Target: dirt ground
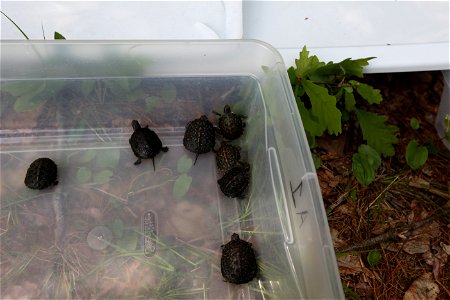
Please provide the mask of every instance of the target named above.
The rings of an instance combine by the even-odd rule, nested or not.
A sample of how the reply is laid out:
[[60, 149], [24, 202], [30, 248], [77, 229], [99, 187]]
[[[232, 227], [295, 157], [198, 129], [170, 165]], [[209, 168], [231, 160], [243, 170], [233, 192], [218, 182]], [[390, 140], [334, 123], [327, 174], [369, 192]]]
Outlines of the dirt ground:
[[[441, 72], [419, 72], [415, 73], [367, 74], [364, 81], [381, 90], [384, 101], [379, 105], [369, 110], [389, 116], [388, 123], [396, 125], [399, 129], [395, 156], [384, 160], [373, 183], [366, 187], [361, 186], [351, 174], [351, 157], [362, 141], [357, 126], [349, 125], [342, 135], [337, 138], [323, 137], [319, 142], [319, 153], [322, 163], [318, 173], [338, 262], [342, 283], [348, 299], [450, 299], [450, 229], [449, 220], [450, 154], [437, 133], [434, 126], [443, 88], [443, 80]], [[422, 168], [412, 171], [405, 162], [405, 147], [411, 139], [415, 139], [430, 150], [428, 160]], [[420, 128], [415, 130], [410, 127], [411, 117], [420, 121]]]

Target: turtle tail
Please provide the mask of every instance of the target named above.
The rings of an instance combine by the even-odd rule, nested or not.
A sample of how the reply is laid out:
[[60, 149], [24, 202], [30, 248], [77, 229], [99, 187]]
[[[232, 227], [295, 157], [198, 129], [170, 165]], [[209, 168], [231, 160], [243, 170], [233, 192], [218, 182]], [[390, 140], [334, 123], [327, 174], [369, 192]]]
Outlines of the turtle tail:
[[199, 153], [197, 153], [195, 158], [194, 165], [196, 164], [197, 159], [199, 155]]
[[154, 156], [152, 159], [154, 171], [155, 173], [155, 163]]

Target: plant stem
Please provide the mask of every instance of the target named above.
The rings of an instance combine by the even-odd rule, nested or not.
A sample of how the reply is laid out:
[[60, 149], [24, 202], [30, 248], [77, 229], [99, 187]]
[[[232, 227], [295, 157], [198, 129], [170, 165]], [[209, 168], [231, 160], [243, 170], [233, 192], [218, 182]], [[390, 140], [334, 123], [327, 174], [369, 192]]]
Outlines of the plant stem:
[[29, 38], [15, 22], [2, 11], [0, 11], [14, 26], [18, 29], [27, 40], [29, 40]]
[[397, 236], [401, 234], [406, 237], [411, 236], [416, 229], [437, 219], [442, 216], [450, 214], [450, 209], [445, 209], [425, 219], [409, 224], [399, 227], [391, 229], [383, 234], [374, 237], [360, 242], [342, 249], [338, 249], [339, 252], [347, 252], [369, 248], [381, 243], [397, 238]]

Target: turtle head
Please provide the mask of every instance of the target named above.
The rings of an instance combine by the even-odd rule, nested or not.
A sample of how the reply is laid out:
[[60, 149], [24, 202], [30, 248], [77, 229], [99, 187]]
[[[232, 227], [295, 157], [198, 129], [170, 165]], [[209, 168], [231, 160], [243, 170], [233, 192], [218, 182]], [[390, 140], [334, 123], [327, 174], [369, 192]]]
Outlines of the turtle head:
[[138, 121], [137, 120], [133, 120], [131, 124], [133, 128], [133, 130], [136, 130], [141, 128], [141, 127]]
[[224, 113], [230, 113], [231, 112], [231, 108], [230, 107], [227, 103], [224, 107]]
[[239, 235], [237, 233], [233, 233], [231, 237], [232, 242], [233, 241], [237, 241], [240, 240]]

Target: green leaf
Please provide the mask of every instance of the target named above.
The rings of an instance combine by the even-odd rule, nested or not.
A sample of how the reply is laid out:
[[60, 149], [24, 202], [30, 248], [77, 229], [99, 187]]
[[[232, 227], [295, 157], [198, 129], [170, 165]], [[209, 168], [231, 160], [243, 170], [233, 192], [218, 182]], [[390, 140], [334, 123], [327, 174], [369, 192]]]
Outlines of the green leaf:
[[295, 68], [291, 66], [287, 71], [290, 82], [292, 85], [296, 84], [296, 73]]
[[47, 99], [38, 94], [29, 94], [31, 95], [27, 95], [21, 96], [17, 98], [15, 103], [14, 104], [14, 110], [17, 112], [28, 112], [32, 111], [36, 109], [42, 105], [47, 101]]
[[138, 243], [138, 236], [136, 232], [129, 230], [127, 230], [127, 231], [119, 241], [118, 239], [117, 246], [119, 247], [123, 250], [128, 251], [135, 251]]
[[79, 184], [83, 184], [89, 182], [87, 181], [91, 180], [92, 174], [91, 170], [86, 167], [80, 167], [77, 172], [76, 175], [76, 180]]
[[144, 97], [144, 94], [142, 90], [143, 89], [137, 88], [134, 89], [127, 92], [126, 93], [126, 100], [130, 101], [131, 102], [135, 101]]
[[308, 110], [300, 100], [297, 100], [297, 103], [300, 114], [305, 130], [308, 134], [309, 133], [311, 138], [314, 138], [316, 136], [321, 136], [324, 132], [326, 128], [325, 125], [322, 124], [318, 122], [316, 117], [314, 116], [310, 110]]
[[377, 169], [380, 167], [381, 163], [381, 158], [377, 151], [375, 151], [372, 147], [363, 144], [358, 147], [358, 152], [366, 158], [368, 163], [375, 169]]
[[115, 218], [112, 223], [111, 225], [111, 229], [113, 236], [117, 239], [121, 239], [123, 236], [124, 230], [124, 226], [123, 221], [119, 218]]
[[368, 65], [370, 63], [368, 61], [375, 58], [376, 57], [370, 57], [366, 58], [356, 59], [351, 59], [349, 58], [342, 61], [337, 64], [344, 70], [344, 74], [347, 78], [351, 76], [355, 76], [361, 78], [363, 77], [363, 71], [364, 67]]
[[366, 143], [377, 151], [377, 152], [386, 157], [395, 155], [395, 150], [393, 145], [398, 143], [398, 140], [395, 135], [398, 130], [396, 126], [392, 125], [388, 125], [384, 124], [388, 117], [383, 115], [379, 115], [354, 108], [359, 121], [363, 136], [363, 138], [368, 142]]
[[177, 93], [176, 86], [173, 84], [169, 83], [164, 85], [161, 92], [161, 97], [167, 102], [172, 102], [176, 99]]
[[54, 39], [57, 40], [65, 40], [66, 38], [61, 34], [55, 31], [54, 34]]
[[361, 154], [357, 153], [355, 153], [352, 157], [352, 168], [353, 174], [358, 181], [360, 183], [365, 186], [366, 186], [373, 182], [374, 179], [376, 174], [374, 169], [368, 164], [366, 159]]
[[306, 47], [305, 45], [300, 53], [300, 58], [295, 60], [295, 64], [297, 68], [296, 70], [296, 74], [297, 78], [306, 79], [307, 75], [312, 72], [325, 65], [325, 63], [324, 62], [320, 62], [316, 55], [309, 57], [309, 50], [308, 52]]
[[368, 61], [374, 57], [369, 58], [355, 59], [347, 58], [342, 61], [337, 63], [329, 62], [325, 65], [318, 68], [309, 74], [309, 79], [313, 81], [325, 83], [330, 83], [354, 76], [361, 78], [363, 77], [363, 67], [368, 65]]
[[150, 96], [145, 99], [145, 102], [147, 111], [151, 111], [152, 109], [156, 107], [160, 104], [162, 99], [158, 96]]
[[139, 87], [142, 81], [142, 79], [136, 78], [128, 78], [127, 81], [127, 86], [129, 91], [139, 89], [140, 91]]
[[355, 153], [352, 157], [353, 164], [352, 165], [353, 174], [360, 183], [365, 186], [369, 185], [375, 179], [376, 171], [381, 164], [381, 160], [380, 156], [374, 149], [367, 145], [361, 145], [358, 149], [358, 153]]
[[97, 155], [96, 154], [96, 159], [95, 164], [98, 169], [102, 169], [107, 168], [115, 169], [117, 166], [119, 162], [120, 158], [120, 150], [118, 149], [110, 149], [102, 152]]
[[47, 101], [48, 98], [42, 97], [41, 93], [46, 89], [46, 82], [41, 81], [31, 82], [16, 82], [8, 84], [8, 83], [1, 85], [1, 90], [8, 92], [17, 98], [14, 104], [14, 108], [16, 112], [28, 112], [33, 110], [39, 107]]
[[1, 83], [0, 88], [1, 91], [7, 92], [16, 97], [35, 93], [38, 91], [40, 91], [44, 90], [45, 86], [45, 81], [15, 81], [13, 82], [9, 82]]
[[94, 182], [97, 184], [103, 184], [109, 181], [111, 177], [113, 174], [113, 172], [109, 170], [102, 170], [94, 175]]
[[418, 146], [418, 144], [416, 140], [411, 140], [408, 144], [406, 150], [406, 160], [407, 164], [411, 167], [411, 169], [415, 170], [423, 166], [427, 160], [428, 158], [428, 150], [426, 147], [422, 146]]
[[128, 82], [127, 78], [121, 78], [117, 79], [111, 79], [103, 80], [103, 82], [105, 86], [113, 95], [118, 96], [124, 96], [126, 92], [128, 86]]
[[81, 91], [82, 95], [86, 97], [90, 95], [94, 89], [95, 87], [95, 81], [93, 80], [85, 80], [81, 81]]
[[173, 191], [173, 196], [178, 199], [183, 197], [188, 191], [192, 182], [192, 177], [184, 173], [183, 172], [176, 180], [174, 184]]
[[420, 128], [420, 124], [418, 119], [414, 118], [411, 118], [410, 123], [411, 128], [415, 130], [416, 130]]
[[356, 80], [350, 80], [349, 83], [356, 88], [356, 91], [370, 104], [379, 104], [383, 100], [382, 97], [381, 93], [379, 89], [376, 89], [369, 85], [355, 81]]
[[180, 173], [187, 173], [193, 165], [192, 160], [191, 158], [187, 157], [187, 155], [184, 155], [178, 159], [177, 164], [177, 171]]
[[16, 28], [20, 31], [25, 38], [25, 39], [29, 40], [28, 36], [25, 33], [11, 18], [2, 11], [0, 11], [0, 13], [4, 15]]
[[354, 110], [356, 102], [355, 98], [352, 92], [347, 92], [349, 91], [345, 90], [345, 110], [349, 112]]
[[321, 160], [319, 156], [317, 154], [313, 153], [312, 152], [312, 157], [314, 165], [316, 170], [319, 169], [319, 168], [321, 164]]
[[382, 254], [377, 250], [372, 250], [368, 253], [367, 258], [367, 260], [369, 264], [370, 267], [373, 267], [379, 263], [382, 259]]
[[83, 151], [83, 154], [78, 161], [78, 163], [83, 164], [91, 161], [96, 155], [96, 151], [92, 149], [88, 149], [88, 150]]
[[336, 105], [336, 101], [335, 97], [329, 94], [327, 89], [323, 87], [319, 86], [308, 80], [303, 80], [302, 85], [310, 99], [312, 107], [311, 112], [317, 119], [319, 123], [325, 126], [330, 134], [337, 134], [341, 133], [341, 112], [337, 109]]

